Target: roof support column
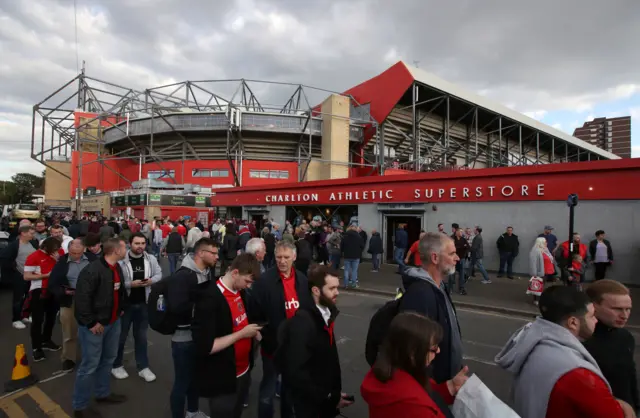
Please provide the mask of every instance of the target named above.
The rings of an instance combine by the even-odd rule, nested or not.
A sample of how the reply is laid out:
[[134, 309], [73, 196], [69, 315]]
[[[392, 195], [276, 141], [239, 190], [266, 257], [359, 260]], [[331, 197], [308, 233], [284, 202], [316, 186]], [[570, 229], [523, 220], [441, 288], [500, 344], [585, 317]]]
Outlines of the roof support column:
[[379, 174], [384, 176], [385, 166], [385, 132], [386, 122], [382, 122], [379, 126], [379, 134], [378, 151], [379, 157], [378, 161], [379, 167]]
[[443, 136], [445, 152], [444, 151], [443, 156], [442, 167], [446, 167], [447, 163], [448, 155], [448, 151], [450, 139], [449, 131], [450, 129], [450, 96], [446, 94], [446, 110], [444, 124], [444, 129]]
[[519, 153], [519, 160], [518, 158], [519, 164], [517, 165], [525, 165], [525, 162], [523, 152], [522, 132], [522, 125], [519, 125], [518, 130], [519, 130], [518, 134], [519, 142], [518, 155]]
[[552, 137], [551, 146], [551, 163], [555, 163], [555, 138]]
[[540, 136], [538, 131], [536, 134], [536, 165], [539, 164], [540, 164]]
[[418, 133], [418, 123], [416, 105], [419, 99], [418, 85], [414, 82], [412, 85], [412, 129], [413, 151], [413, 155], [414, 171], [420, 171], [419, 157], [420, 159], [420, 151]]

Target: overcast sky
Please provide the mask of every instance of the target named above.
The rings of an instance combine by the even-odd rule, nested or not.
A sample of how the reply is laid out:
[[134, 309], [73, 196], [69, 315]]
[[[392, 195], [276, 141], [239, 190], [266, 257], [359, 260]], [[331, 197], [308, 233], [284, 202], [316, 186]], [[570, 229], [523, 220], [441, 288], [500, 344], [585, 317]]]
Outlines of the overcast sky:
[[[85, 60], [88, 75], [136, 89], [182, 80], [241, 78], [303, 83], [340, 92], [402, 60], [519, 110], [570, 133], [586, 120], [595, 116], [633, 115], [634, 155], [640, 157], [640, 53], [636, 44], [640, 38], [640, 0], [541, 0], [537, 1], [477, 0], [439, 1], [435, 0], [369, 1], [242, 0], [232, 1], [117, 0], [101, 1], [77, 0], [77, 53], [80, 61]], [[31, 107], [76, 75], [77, 67], [73, 0], [0, 1], [0, 165], [0, 180], [20, 171], [41, 172], [43, 167], [30, 159]]]

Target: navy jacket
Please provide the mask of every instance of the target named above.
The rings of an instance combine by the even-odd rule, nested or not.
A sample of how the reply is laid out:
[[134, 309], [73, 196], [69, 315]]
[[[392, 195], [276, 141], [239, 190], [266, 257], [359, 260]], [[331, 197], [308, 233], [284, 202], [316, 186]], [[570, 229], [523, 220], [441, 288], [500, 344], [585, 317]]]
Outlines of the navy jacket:
[[395, 233], [395, 239], [394, 243], [395, 247], [403, 249], [407, 249], [408, 247], [408, 235], [406, 230], [402, 228], [398, 228]]

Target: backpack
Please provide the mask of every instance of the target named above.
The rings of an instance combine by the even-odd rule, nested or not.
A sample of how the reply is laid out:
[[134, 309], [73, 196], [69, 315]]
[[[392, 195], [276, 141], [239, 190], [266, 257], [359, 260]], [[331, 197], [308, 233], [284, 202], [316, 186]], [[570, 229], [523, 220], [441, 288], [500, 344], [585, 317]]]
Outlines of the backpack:
[[399, 312], [402, 299], [402, 295], [393, 300], [386, 303], [375, 313], [371, 319], [366, 339], [365, 353], [365, 357], [369, 365], [373, 366], [375, 362], [381, 345], [384, 340], [388, 329], [392, 321]]
[[167, 277], [152, 285], [147, 304], [148, 316], [148, 320], [150, 328], [159, 333], [165, 335], [173, 335], [179, 326], [176, 316], [171, 313], [169, 309], [169, 282], [172, 277]]

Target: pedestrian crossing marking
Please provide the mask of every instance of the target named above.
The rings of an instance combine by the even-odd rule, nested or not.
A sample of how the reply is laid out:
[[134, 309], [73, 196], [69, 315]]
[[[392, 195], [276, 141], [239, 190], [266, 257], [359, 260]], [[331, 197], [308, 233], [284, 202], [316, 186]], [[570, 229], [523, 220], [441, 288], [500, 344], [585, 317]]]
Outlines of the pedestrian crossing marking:
[[8, 418], [27, 418], [26, 414], [18, 404], [16, 400], [21, 397], [26, 396], [31, 397], [46, 416], [53, 418], [70, 418], [70, 416], [63, 411], [61, 407], [48, 397], [40, 388], [34, 386], [32, 387], [18, 392], [0, 400], [0, 409], [5, 413]]

